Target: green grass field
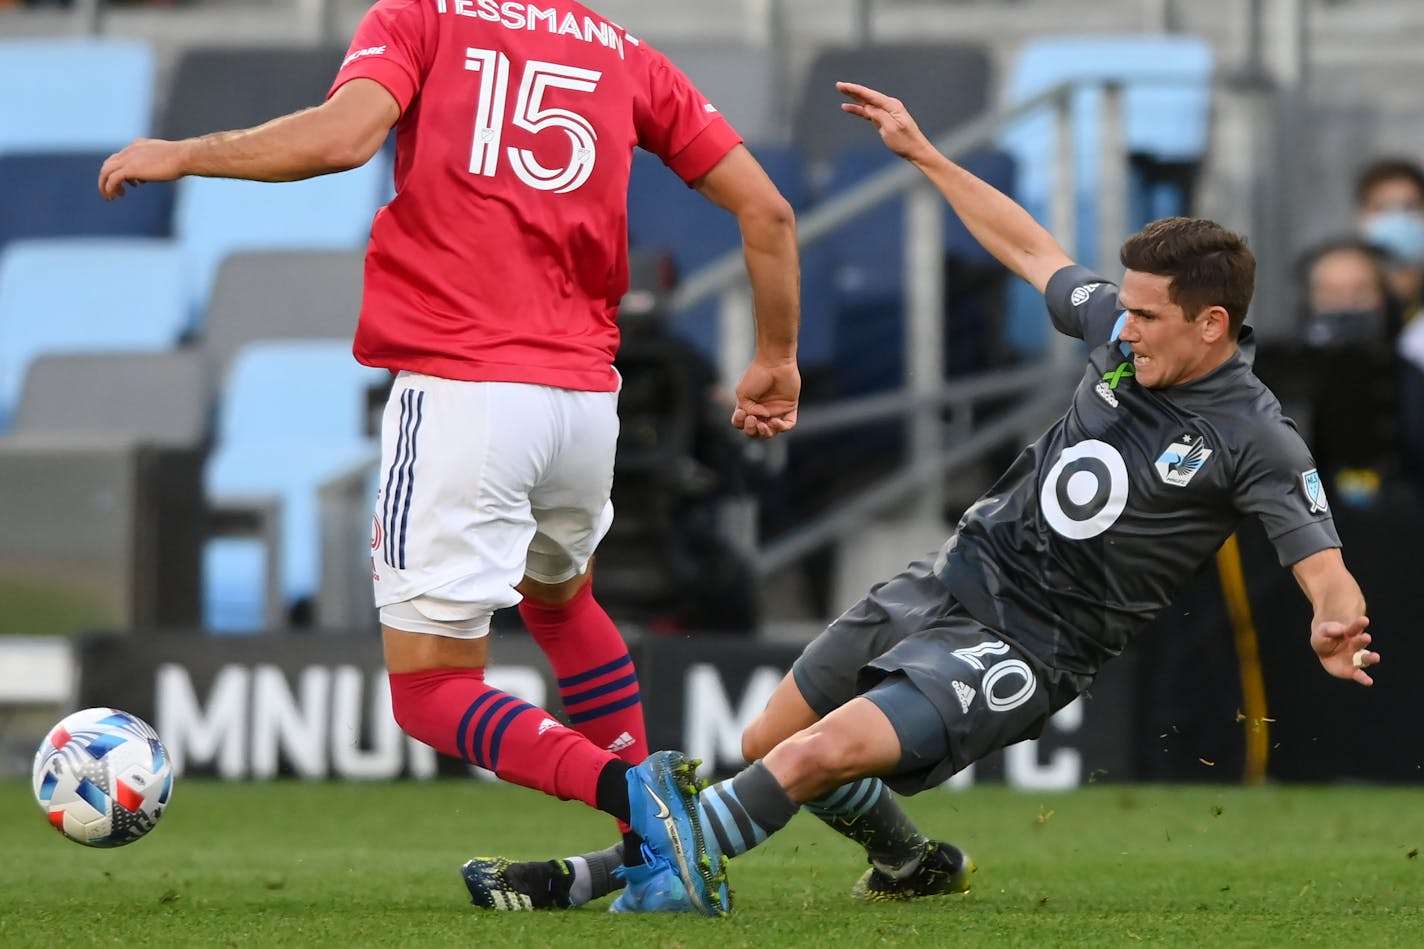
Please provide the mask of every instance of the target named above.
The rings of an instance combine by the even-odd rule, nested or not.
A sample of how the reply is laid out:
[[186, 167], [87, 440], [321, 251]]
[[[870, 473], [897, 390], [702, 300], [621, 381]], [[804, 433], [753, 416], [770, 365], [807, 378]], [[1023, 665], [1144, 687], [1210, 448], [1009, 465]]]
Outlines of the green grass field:
[[913, 904], [870, 906], [851, 903], [846, 892], [864, 867], [860, 852], [803, 814], [781, 835], [731, 866], [738, 910], [726, 921], [687, 916], [614, 917], [602, 901], [572, 913], [500, 914], [476, 911], [469, 904], [456, 868], [477, 852], [532, 858], [596, 848], [612, 841], [612, 822], [589, 810], [515, 788], [449, 780], [428, 784], [223, 784], [180, 780], [171, 810], [150, 837], [118, 851], [89, 850], [64, 840], [46, 824], [23, 781], [0, 784], [0, 946], [419, 946], [816, 946], [1100, 946], [1209, 944], [1213, 946], [1424, 946], [1424, 790], [1417, 788], [1247, 789], [1098, 786], [1065, 795], [988, 789], [922, 794], [906, 804], [926, 829], [966, 847], [981, 865], [972, 893]]

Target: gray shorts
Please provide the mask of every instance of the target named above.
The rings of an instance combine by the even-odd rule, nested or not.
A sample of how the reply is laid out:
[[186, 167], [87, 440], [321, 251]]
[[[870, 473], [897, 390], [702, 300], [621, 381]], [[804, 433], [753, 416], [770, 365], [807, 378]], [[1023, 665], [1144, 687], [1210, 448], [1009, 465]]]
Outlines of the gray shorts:
[[[899, 793], [910, 794], [941, 784], [958, 771], [991, 752], [1017, 742], [1038, 737], [1050, 715], [1071, 700], [1077, 692], [1009, 638], [969, 616], [932, 571], [932, 557], [914, 563], [898, 576], [873, 588], [866, 598], [837, 619], [803, 651], [791, 670], [801, 694], [816, 713], [822, 716], [868, 690], [889, 675], [900, 673], [937, 709], [948, 737], [949, 757], [937, 765], [885, 778], [886, 783]], [[902, 744], [919, 744], [910, 736], [902, 736]]]

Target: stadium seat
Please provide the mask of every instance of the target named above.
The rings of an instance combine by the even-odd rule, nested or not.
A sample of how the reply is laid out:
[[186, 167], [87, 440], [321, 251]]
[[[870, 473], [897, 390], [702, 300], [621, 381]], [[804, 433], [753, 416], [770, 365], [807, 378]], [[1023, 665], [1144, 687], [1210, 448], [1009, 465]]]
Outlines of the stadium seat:
[[866, 124], [848, 117], [839, 107], [846, 100], [834, 87], [838, 80], [854, 81], [890, 93], [904, 101], [928, 136], [938, 136], [981, 114], [988, 105], [992, 73], [988, 51], [979, 44], [918, 43], [880, 43], [868, 46], [824, 49], [812, 62], [792, 116], [793, 141], [810, 164], [812, 182], [819, 192], [829, 178], [831, 162], [840, 151], [876, 143], [874, 131]]
[[[292, 340], [249, 344], [234, 357], [222, 391], [215, 442], [205, 474], [208, 501], [219, 509], [240, 509], [271, 498], [280, 501], [278, 590], [274, 591], [284, 609], [315, 593], [319, 574], [320, 529], [316, 493], [321, 482], [375, 460], [380, 449], [369, 424], [373, 391], [390, 383], [389, 373], [355, 363], [347, 340]], [[264, 626], [265, 548], [247, 539], [216, 537], [204, 551], [204, 624], [215, 632], [256, 631]]]
[[355, 329], [362, 296], [364, 250], [305, 250], [288, 252], [256, 252], [231, 254], [221, 264], [204, 321], [200, 346], [215, 376], [223, 379], [234, 355], [246, 344], [261, 340], [303, 338], [351, 340]]
[[714, 42], [658, 43], [657, 48], [671, 59], [726, 118], [746, 141], [767, 144], [786, 144], [789, 138], [783, 117], [788, 104], [781, 100], [783, 83], [779, 70], [779, 58], [760, 47], [738, 42]]
[[[870, 211], [826, 239], [821, 252], [828, 277], [833, 371], [839, 394], [846, 395], [898, 386], [903, 376], [903, 319], [905, 252], [905, 202], [893, 200]], [[947, 365], [951, 372], [985, 368], [987, 355], [995, 346], [990, 308], [980, 301], [978, 273], [988, 270], [1002, 283], [1003, 272], [946, 205], [944, 216], [944, 255], [947, 279], [946, 320]], [[833, 159], [830, 182], [832, 189], [849, 189], [897, 160], [878, 144], [844, 150]], [[1003, 150], [987, 149], [961, 157], [962, 166], [1010, 195], [1016, 190], [1014, 160]], [[807, 264], [814, 268], [816, 255], [807, 253]]]
[[174, 215], [174, 236], [182, 247], [190, 277], [190, 305], [195, 318], [206, 308], [219, 265], [228, 254], [240, 251], [268, 251], [305, 249], [348, 250], [365, 248], [373, 217], [389, 192], [391, 176], [389, 160], [380, 152], [364, 166], [346, 172], [287, 183], [272, 183], [190, 177], [179, 182]]
[[107, 203], [99, 194], [96, 183], [100, 167], [110, 151], [20, 152], [0, 153], [0, 181], [5, 182], [5, 211], [0, 216], [0, 249], [12, 240], [48, 237], [110, 236], [168, 237], [174, 187], [170, 182], [152, 183], [130, 190], [122, 200]]
[[170, 85], [170, 93], [157, 124], [160, 137], [171, 139], [183, 138], [221, 130], [246, 128], [322, 102], [346, 55], [345, 46], [317, 46], [199, 46], [186, 48], [178, 59]]
[[[722, 255], [740, 247], [740, 232], [735, 218], [698, 194], [650, 153], [639, 150], [634, 153], [630, 179], [629, 204], [629, 243], [641, 248], [671, 253], [680, 277], [685, 278]], [[810, 202], [810, 190], [800, 152], [789, 146], [752, 144], [748, 146], [793, 207], [801, 208]], [[688, 312], [673, 315], [674, 331], [696, 343], [706, 353], [715, 357], [717, 342], [716, 302], [711, 301]]]
[[161, 352], [54, 355], [36, 358], [29, 368], [11, 430], [14, 434], [121, 437], [164, 446], [200, 448], [208, 441], [210, 400], [201, 358], [192, 350], [170, 350]]
[[155, 62], [148, 44], [138, 40], [106, 38], [0, 39], [0, 89], [7, 90], [0, 120], [0, 152], [60, 150], [115, 150], [136, 138], [149, 134], [154, 87]]
[[49, 353], [92, 351], [153, 351], [171, 348], [179, 338], [186, 315], [183, 292], [183, 263], [177, 248], [168, 241], [136, 238], [94, 238], [13, 242], [0, 255], [0, 431], [17, 398], [29, 363], [37, 356]]

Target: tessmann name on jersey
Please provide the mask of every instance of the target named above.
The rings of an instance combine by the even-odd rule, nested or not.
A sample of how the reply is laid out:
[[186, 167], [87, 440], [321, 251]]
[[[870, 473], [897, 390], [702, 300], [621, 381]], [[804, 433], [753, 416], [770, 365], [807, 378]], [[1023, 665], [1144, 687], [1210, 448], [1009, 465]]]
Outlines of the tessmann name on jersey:
[[556, 35], [569, 36], [587, 43], [596, 43], [617, 51], [620, 57], [624, 57], [624, 42], [639, 46], [639, 41], [616, 24], [593, 15], [579, 16], [569, 12], [560, 17], [558, 9], [508, 0], [499, 4], [493, 0], [437, 0], [437, 13], [476, 18], [500, 25], [510, 30], [543, 31]]

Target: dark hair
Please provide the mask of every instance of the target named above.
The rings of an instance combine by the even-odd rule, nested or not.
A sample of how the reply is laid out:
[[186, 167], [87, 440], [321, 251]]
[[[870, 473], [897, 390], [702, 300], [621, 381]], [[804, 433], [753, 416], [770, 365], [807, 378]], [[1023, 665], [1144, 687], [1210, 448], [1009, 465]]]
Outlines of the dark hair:
[[1421, 195], [1424, 196], [1424, 171], [1419, 164], [1406, 158], [1390, 156], [1373, 160], [1358, 173], [1355, 184], [1355, 200], [1357, 205], [1362, 204], [1368, 192], [1385, 182], [1403, 179], [1411, 182]]
[[1189, 321], [1210, 306], [1222, 306], [1228, 314], [1230, 337], [1238, 336], [1254, 292], [1255, 260], [1243, 237], [1211, 221], [1197, 218], [1171, 217], [1152, 222], [1124, 243], [1119, 257], [1127, 269], [1171, 278], [1168, 293], [1169, 299], [1182, 308]]

